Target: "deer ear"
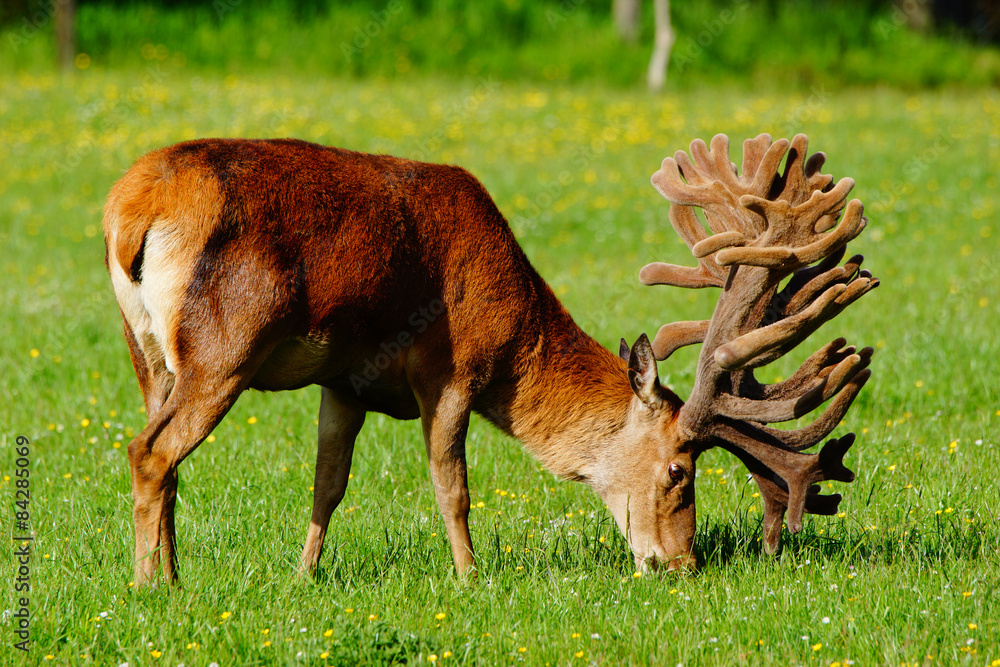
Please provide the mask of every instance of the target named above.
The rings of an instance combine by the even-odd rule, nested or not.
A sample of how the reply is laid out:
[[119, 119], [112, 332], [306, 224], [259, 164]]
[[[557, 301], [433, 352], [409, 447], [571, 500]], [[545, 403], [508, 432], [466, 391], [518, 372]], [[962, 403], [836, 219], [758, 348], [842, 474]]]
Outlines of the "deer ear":
[[659, 381], [655, 357], [648, 336], [643, 332], [631, 349], [628, 358], [628, 377], [633, 391], [640, 400], [650, 409], [657, 410], [663, 406], [662, 390]]
[[619, 356], [623, 361], [628, 362], [630, 358], [630, 349], [625, 339], [621, 337], [619, 351]]

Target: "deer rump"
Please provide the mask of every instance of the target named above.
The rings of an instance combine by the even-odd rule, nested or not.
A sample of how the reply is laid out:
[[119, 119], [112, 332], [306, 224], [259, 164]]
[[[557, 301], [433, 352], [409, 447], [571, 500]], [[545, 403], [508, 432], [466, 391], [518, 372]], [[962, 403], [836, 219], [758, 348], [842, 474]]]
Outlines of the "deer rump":
[[368, 409], [406, 420], [421, 416], [409, 382], [424, 367], [472, 372], [485, 389], [498, 365], [509, 374], [518, 342], [532, 338], [531, 297], [546, 288], [521, 251], [502, 216], [481, 184], [464, 169], [331, 148], [294, 140], [200, 140], [177, 145], [146, 155], [112, 191], [107, 208], [107, 262], [124, 317], [145, 359], [160, 360], [171, 374], [212, 339], [218, 352], [253, 356], [227, 360], [248, 370], [247, 387], [280, 391], [320, 383], [360, 402]]

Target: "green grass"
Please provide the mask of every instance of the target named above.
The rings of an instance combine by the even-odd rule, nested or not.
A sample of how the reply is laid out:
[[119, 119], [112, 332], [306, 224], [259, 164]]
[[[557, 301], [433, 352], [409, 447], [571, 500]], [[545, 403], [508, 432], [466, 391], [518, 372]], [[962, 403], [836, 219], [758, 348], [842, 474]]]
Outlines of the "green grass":
[[[544, 82], [595, 82], [625, 88], [643, 88], [653, 41], [653, 3], [645, 3], [637, 41], [625, 44], [612, 23], [611, 0], [477, 0], [357, 0], [332, 3], [324, 0], [215, 0], [211, 2], [150, 2], [143, 0], [81, 2], [77, 16], [77, 45], [81, 66], [121, 69], [154, 57], [177, 67], [258, 76], [261, 72], [405, 80], [416, 75], [477, 77]], [[869, 0], [754, 2], [747, 0], [704, 0], [671, 5], [671, 18], [676, 35], [667, 82], [671, 89], [694, 89], [707, 82], [756, 89], [888, 84], [899, 87], [996, 86], [1000, 81], [1000, 51], [994, 46], [975, 45], [946, 26], [929, 35], [905, 28], [907, 5]], [[4, 69], [42, 72], [54, 66], [53, 26], [47, 11], [28, 0], [8, 0], [12, 6], [0, 11], [0, 62]]]
[[[418, 81], [368, 82], [275, 76], [190, 78], [167, 62], [147, 76], [90, 71], [71, 78], [24, 74], [0, 77], [0, 361], [3, 474], [13, 475], [15, 435], [32, 440], [33, 648], [25, 662], [61, 664], [379, 664], [393, 662], [452, 664], [796, 664], [809, 665], [988, 664], [1000, 658], [1000, 508], [1000, 377], [997, 144], [1000, 98], [994, 93], [827, 92], [823, 98], [706, 89], [657, 98], [602, 88]], [[776, 562], [759, 552], [759, 504], [739, 462], [720, 450], [699, 459], [697, 546], [705, 564], [696, 576], [633, 577], [631, 557], [604, 507], [583, 486], [555, 480], [508, 439], [477, 418], [468, 439], [473, 526], [482, 575], [475, 587], [457, 582], [428, 478], [418, 424], [371, 415], [359, 439], [349, 494], [334, 516], [320, 583], [303, 582], [293, 573], [309, 518], [318, 391], [245, 395], [207, 443], [182, 464], [178, 511], [182, 589], [150, 591], [130, 589], [133, 541], [126, 446], [145, 421], [105, 269], [99, 219], [106, 190], [135, 158], [154, 147], [197, 136], [292, 136], [335, 145], [463, 164], [480, 177], [507, 216], [530, 257], [584, 327], [608, 347], [668, 321], [706, 317], [715, 293], [638, 286], [636, 272], [647, 261], [693, 262], [666, 223], [667, 206], [647, 180], [664, 156], [720, 131], [740, 139], [765, 131], [784, 137], [803, 130], [830, 157], [827, 172], [854, 177], [872, 223], [855, 245], [884, 285], [828, 325], [791, 358], [762, 373], [766, 381], [789, 373], [806, 353], [838, 335], [877, 347], [874, 376], [838, 431], [860, 434], [847, 460], [859, 479], [834, 489], [845, 494], [842, 517], [810, 517]], [[696, 350], [684, 350], [660, 368], [663, 379], [685, 395], [692, 382]], [[2, 481], [7, 516], [13, 518], [13, 483]], [[11, 545], [1, 550], [0, 571], [13, 572]], [[14, 609], [13, 584], [6, 583], [3, 608]]]

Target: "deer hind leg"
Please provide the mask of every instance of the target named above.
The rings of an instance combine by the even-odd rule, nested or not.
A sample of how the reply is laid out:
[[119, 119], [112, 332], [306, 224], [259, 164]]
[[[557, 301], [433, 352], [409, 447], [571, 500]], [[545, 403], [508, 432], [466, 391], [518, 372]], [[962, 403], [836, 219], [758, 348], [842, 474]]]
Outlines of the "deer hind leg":
[[354, 445], [365, 418], [365, 411], [355, 405], [346, 403], [331, 390], [323, 387], [319, 415], [318, 444], [314, 488], [314, 497], [311, 519], [300, 563], [301, 572], [311, 574], [315, 573], [321, 557], [323, 546], [331, 515], [344, 497], [348, 483]]
[[209, 375], [212, 381], [206, 381], [206, 374], [181, 371], [166, 401], [150, 418], [149, 422], [128, 447], [131, 472], [136, 544], [135, 559], [135, 580], [137, 585], [154, 584], [161, 564], [168, 584], [177, 581], [174, 513], [178, 480], [178, 464], [207, 437], [232, 406], [247, 383], [236, 374], [220, 378], [216, 374]]
[[173, 387], [175, 376], [167, 370], [162, 349], [157, 345], [150, 345], [145, 352], [139, 343], [131, 326], [123, 313], [124, 331], [124, 337], [128, 345], [131, 361], [141, 389], [146, 409], [147, 416], [151, 419], [159, 410], [165, 402]]
[[441, 393], [439, 398], [431, 404], [421, 398], [422, 427], [429, 460], [431, 476], [439, 508], [444, 520], [456, 569], [459, 575], [475, 576], [475, 562], [472, 542], [468, 524], [470, 501], [467, 479], [465, 444], [471, 410], [469, 393], [462, 388], [447, 388]]

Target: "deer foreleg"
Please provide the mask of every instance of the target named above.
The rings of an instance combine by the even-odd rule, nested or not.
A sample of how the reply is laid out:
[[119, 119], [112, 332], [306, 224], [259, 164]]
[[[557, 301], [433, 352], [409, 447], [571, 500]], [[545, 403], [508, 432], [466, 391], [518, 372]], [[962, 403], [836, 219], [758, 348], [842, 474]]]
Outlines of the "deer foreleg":
[[365, 410], [346, 403], [336, 396], [332, 390], [323, 387], [319, 416], [318, 443], [312, 515], [300, 564], [303, 573], [314, 573], [320, 560], [326, 533], [332, 513], [343, 499], [347, 488], [355, 440], [365, 420]]
[[422, 423], [432, 479], [439, 508], [444, 520], [456, 569], [459, 575], [475, 575], [475, 562], [472, 542], [468, 524], [468, 517], [470, 508], [465, 451], [465, 442], [470, 416], [469, 398], [466, 392], [459, 389], [445, 389], [434, 406], [422, 405]]

